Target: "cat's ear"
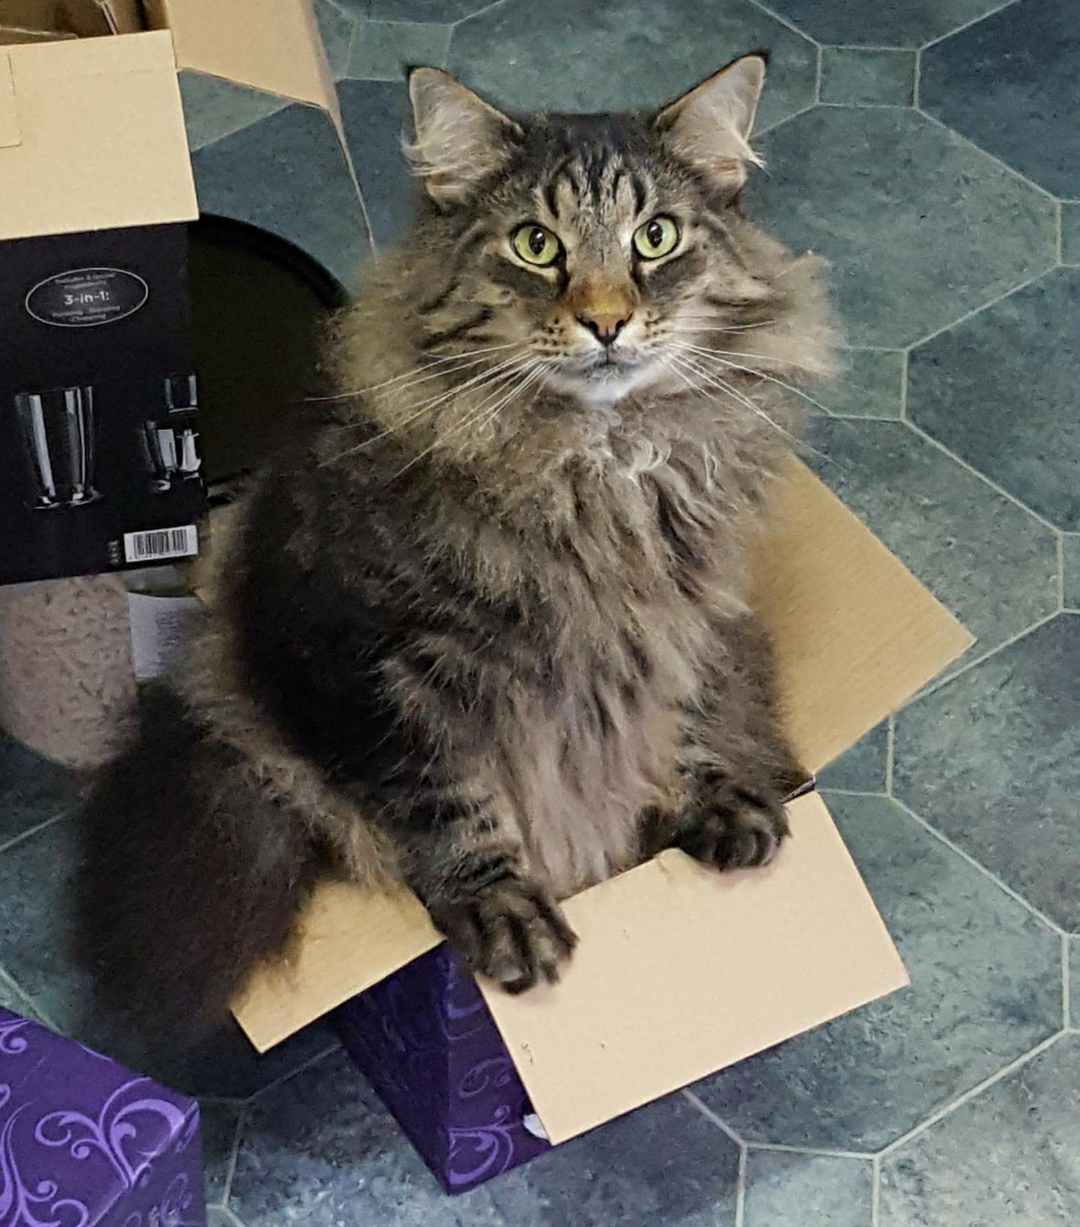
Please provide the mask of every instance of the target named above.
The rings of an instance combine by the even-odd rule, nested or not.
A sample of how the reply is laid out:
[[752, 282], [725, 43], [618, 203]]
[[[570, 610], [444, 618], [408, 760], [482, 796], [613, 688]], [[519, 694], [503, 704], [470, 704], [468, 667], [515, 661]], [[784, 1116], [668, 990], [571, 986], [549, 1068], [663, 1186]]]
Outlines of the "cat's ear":
[[441, 206], [450, 206], [466, 200], [477, 185], [499, 167], [510, 155], [512, 143], [523, 134], [518, 125], [446, 73], [434, 68], [418, 67], [408, 73], [408, 87], [413, 110], [415, 139], [405, 147], [406, 154], [431, 197]]
[[765, 76], [766, 58], [761, 52], [736, 60], [660, 110], [653, 121], [674, 153], [700, 169], [723, 189], [735, 193], [746, 183], [747, 163], [762, 164], [751, 148], [749, 140]]

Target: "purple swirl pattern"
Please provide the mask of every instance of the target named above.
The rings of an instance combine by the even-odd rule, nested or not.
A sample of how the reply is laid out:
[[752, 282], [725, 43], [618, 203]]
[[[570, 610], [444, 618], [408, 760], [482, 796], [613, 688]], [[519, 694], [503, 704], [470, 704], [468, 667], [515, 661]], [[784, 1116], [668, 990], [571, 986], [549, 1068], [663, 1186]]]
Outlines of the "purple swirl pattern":
[[4, 1012], [0, 1011], [0, 1055], [11, 1056], [19, 1055], [27, 1050], [28, 1041], [25, 1035], [21, 1034], [29, 1025], [28, 1021], [13, 1015], [7, 1015], [5, 1020]]
[[446, 947], [439, 947], [338, 1009], [333, 1018], [343, 1043], [447, 1192], [463, 1192], [551, 1148], [524, 1127], [523, 1120], [533, 1109], [474, 980]]
[[106, 1223], [132, 1227], [205, 1227], [196, 1104], [75, 1043], [0, 1008], [0, 1227], [91, 1227]]
[[[171, 1135], [184, 1129], [187, 1116], [175, 1104], [154, 1096], [144, 1097], [142, 1091], [155, 1088], [148, 1078], [135, 1078], [125, 1083], [109, 1096], [95, 1120], [79, 1111], [63, 1110], [50, 1113], [38, 1122], [33, 1136], [44, 1145], [52, 1147], [67, 1146], [72, 1157], [80, 1161], [85, 1159], [96, 1149], [113, 1165], [125, 1188], [134, 1189], [144, 1184], [158, 1150], [152, 1145], [148, 1148], [140, 1139], [140, 1126], [145, 1127], [147, 1118], [156, 1118], [165, 1124]], [[158, 1139], [160, 1130], [147, 1131], [143, 1127], [143, 1134]], [[125, 1104], [124, 1099], [134, 1091], [140, 1096]]]

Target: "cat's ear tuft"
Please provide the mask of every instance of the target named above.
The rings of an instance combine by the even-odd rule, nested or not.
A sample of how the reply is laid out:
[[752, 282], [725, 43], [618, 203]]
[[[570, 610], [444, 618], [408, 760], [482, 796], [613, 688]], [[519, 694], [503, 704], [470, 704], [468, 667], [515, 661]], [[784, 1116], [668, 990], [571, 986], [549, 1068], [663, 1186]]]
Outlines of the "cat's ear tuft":
[[755, 53], [736, 60], [660, 110], [653, 121], [674, 153], [697, 167], [722, 188], [736, 194], [747, 181], [747, 163], [762, 164], [749, 143], [759, 99], [765, 79], [766, 57], [764, 53]]
[[419, 67], [409, 70], [408, 85], [414, 120], [415, 139], [405, 145], [406, 156], [431, 197], [440, 206], [448, 207], [466, 201], [478, 184], [496, 170], [509, 157], [513, 142], [523, 134], [518, 125], [446, 73], [434, 68]]

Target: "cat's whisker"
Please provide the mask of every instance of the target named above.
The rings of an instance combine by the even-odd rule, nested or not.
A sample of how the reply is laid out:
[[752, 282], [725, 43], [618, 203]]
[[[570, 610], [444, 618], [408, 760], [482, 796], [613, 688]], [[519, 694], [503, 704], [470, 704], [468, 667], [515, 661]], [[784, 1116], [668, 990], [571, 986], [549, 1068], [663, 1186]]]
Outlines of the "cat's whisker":
[[696, 346], [692, 342], [680, 341], [692, 351], [702, 356], [729, 356], [739, 358], [775, 362], [820, 376], [826, 373], [825, 369], [820, 365], [805, 364], [789, 358], [781, 358], [760, 354], [714, 348], [710, 346]]
[[715, 374], [702, 366], [697, 366], [692, 358], [683, 355], [681, 361], [685, 362], [712, 386], [720, 390], [756, 414], [794, 445], [799, 446], [799, 440], [789, 431], [778, 423], [764, 410], [751, 399]]
[[[715, 316], [685, 316], [679, 318], [679, 323], [687, 323], [695, 325], [694, 330], [699, 332], [704, 331], [727, 333], [739, 333], [776, 325], [777, 320], [768, 320], [727, 327], [715, 326]], [[709, 326], [698, 326], [700, 324]]]
[[429, 414], [442, 403], [472, 387], [483, 387], [486, 382], [495, 383], [513, 375], [521, 362], [521, 358], [515, 357], [504, 361], [441, 394], [413, 406], [414, 412], [369, 439], [322, 462], [322, 467], [363, 451], [389, 436], [402, 430], [420, 418]]
[[[422, 375], [414, 369], [376, 384], [332, 395], [304, 397], [301, 403], [330, 402], [351, 399], [410, 379], [410, 377], [417, 376], [414, 382], [421, 382], [448, 373], [446, 369]], [[483, 360], [479, 356], [513, 347], [518, 342], [507, 343], [424, 360], [426, 368], [472, 359]], [[470, 361], [469, 366], [478, 364]], [[454, 367], [450, 370], [465, 369]]]
[[[831, 417], [833, 413], [824, 404], [800, 389], [783, 380], [752, 367], [734, 363], [719, 356], [717, 352], [705, 349], [701, 347], [688, 346], [684, 347], [702, 358], [712, 358], [717, 363], [728, 369], [742, 371], [781, 387], [804, 400]], [[740, 354], [743, 358], [748, 356]]]
[[[489, 402], [490, 397], [483, 402], [482, 406], [464, 419], [443, 439], [437, 439], [411, 459], [408, 463], [395, 473], [394, 480], [396, 480], [411, 468], [429, 455], [440, 446], [445, 446], [449, 441], [474, 425], [478, 420], [484, 408]], [[535, 360], [529, 360], [524, 378], [511, 388], [509, 393], [499, 402], [498, 409], [530, 383], [536, 372], [532, 368]], [[516, 375], [521, 373], [521, 368], [509, 374]]]

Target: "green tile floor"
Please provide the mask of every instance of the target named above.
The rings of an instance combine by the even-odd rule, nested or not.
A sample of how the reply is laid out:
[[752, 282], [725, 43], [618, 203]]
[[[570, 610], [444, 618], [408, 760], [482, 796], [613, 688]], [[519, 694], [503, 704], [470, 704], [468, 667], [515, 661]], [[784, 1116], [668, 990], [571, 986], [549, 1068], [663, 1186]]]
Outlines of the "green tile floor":
[[[1080, 186], [1080, 29], [1073, 0], [883, 0], [875, 4], [830, 0], [547, 0], [315, 0], [356, 174], [377, 247], [390, 242], [409, 211], [409, 181], [397, 149], [405, 117], [401, 64], [443, 64], [504, 106], [579, 109], [656, 104], [739, 53], [766, 45], [773, 52], [758, 141], [770, 164], [751, 189], [748, 206], [793, 247], [827, 255], [852, 348], [843, 380], [823, 390], [809, 458], [821, 475], [979, 637], [951, 672], [822, 775], [831, 808], [911, 971], [912, 987], [619, 1121], [455, 1201], [446, 1199], [329, 1035], [317, 1027], [261, 1062], [230, 1032], [184, 1055], [135, 1050], [87, 1010], [85, 985], [66, 961], [73, 782], [15, 745], [0, 748], [0, 999], [204, 1096], [208, 1184], [217, 1227], [968, 1227], [1071, 1227], [1080, 1222], [1080, 1033], [1080, 830], [1080, 275]], [[296, 125], [209, 81], [191, 81], [198, 176], [226, 212], [278, 127], [291, 147], [310, 143]], [[295, 238], [330, 267], [361, 250], [354, 187], [330, 177], [343, 221], [322, 212], [317, 235]]]

